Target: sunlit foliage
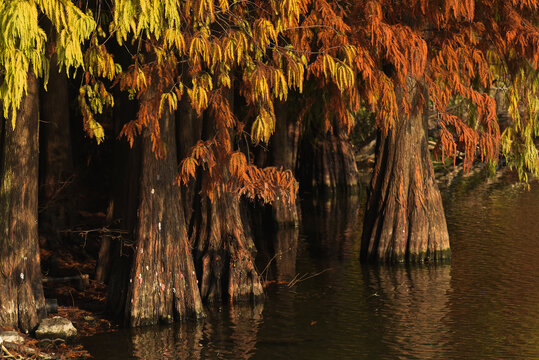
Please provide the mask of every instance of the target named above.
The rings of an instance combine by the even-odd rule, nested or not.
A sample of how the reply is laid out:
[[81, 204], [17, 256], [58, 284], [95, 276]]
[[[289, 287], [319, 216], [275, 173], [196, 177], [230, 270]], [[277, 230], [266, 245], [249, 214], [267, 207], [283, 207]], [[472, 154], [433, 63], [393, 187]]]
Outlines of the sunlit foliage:
[[[223, 191], [232, 191], [265, 201], [273, 201], [279, 189], [291, 194], [287, 199], [293, 202], [297, 185], [291, 174], [277, 169], [258, 169], [252, 164], [249, 149], [239, 149], [237, 138], [250, 138], [252, 147], [269, 141], [277, 122], [273, 101], [287, 101], [291, 91], [302, 96], [307, 85], [310, 89], [299, 114], [306, 113], [319, 96], [327, 104], [319, 115], [323, 131], [330, 131], [334, 126], [351, 131], [358, 111], [368, 109], [375, 114], [377, 128], [387, 132], [403, 116], [431, 109], [436, 113], [441, 131], [439, 148], [443, 156], [464, 153], [466, 169], [477, 158], [490, 162], [498, 159], [500, 148], [524, 180], [527, 172], [539, 173], [538, 152], [533, 142], [539, 133], [537, 114], [539, 103], [538, 83], [539, 37], [537, 20], [539, 0], [473, 0], [359, 0], [355, 1], [301, 0], [238, 1], [222, 0], [117, 0], [110, 3], [90, 2], [87, 14], [69, 1], [27, 1], [0, 0], [0, 92], [4, 115], [13, 121], [26, 85], [28, 70], [46, 79], [48, 66], [45, 54], [46, 35], [38, 21], [40, 11], [49, 18], [57, 32], [56, 49], [59, 63], [66, 69], [83, 68], [83, 79], [78, 98], [86, 132], [100, 143], [105, 132], [97, 119], [105, 107], [115, 105], [110, 86], [116, 85], [139, 103], [138, 116], [123, 127], [122, 134], [132, 144], [143, 129], [150, 129], [155, 156], [167, 156], [161, 140], [158, 119], [164, 110], [175, 112], [184, 96], [200, 118], [211, 115], [215, 124], [214, 138], [199, 142], [179, 167], [178, 183], [186, 183], [202, 170], [209, 176], [203, 191], [211, 197]], [[506, 104], [513, 118], [511, 126], [500, 131], [496, 115], [496, 104], [491, 95], [494, 88], [505, 90]], [[245, 116], [240, 120], [232, 100], [241, 96]], [[411, 82], [420, 87], [414, 100], [408, 97]], [[119, 51], [129, 53], [128, 62], [115, 59]], [[454, 111], [455, 104], [467, 108], [465, 112]]]
[[69, 73], [71, 69], [83, 66], [83, 45], [95, 28], [95, 22], [90, 13], [86, 14], [77, 7], [71, 1], [49, 0], [0, 0], [0, 100], [2, 104], [3, 115], [6, 119], [11, 118], [12, 127], [15, 126], [16, 115], [22, 96], [26, 93], [27, 85], [27, 76], [30, 71], [39, 77], [43, 77], [46, 83], [48, 76], [48, 61], [45, 50], [47, 35], [40, 24], [40, 14], [44, 14], [51, 22], [57, 34], [55, 48], [60, 69], [64, 68]]

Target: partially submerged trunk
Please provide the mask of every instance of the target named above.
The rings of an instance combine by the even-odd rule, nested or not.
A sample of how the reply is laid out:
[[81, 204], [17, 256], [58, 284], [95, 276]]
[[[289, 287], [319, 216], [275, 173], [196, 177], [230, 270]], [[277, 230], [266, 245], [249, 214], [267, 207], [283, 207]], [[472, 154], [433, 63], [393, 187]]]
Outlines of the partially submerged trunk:
[[[280, 101], [276, 101], [275, 106], [276, 119], [275, 132], [272, 137], [270, 150], [271, 156], [271, 162], [270, 166], [275, 166], [284, 170], [290, 170], [295, 173], [297, 165], [298, 151], [300, 132], [300, 126], [297, 121], [289, 119], [287, 106], [286, 102]], [[277, 196], [271, 206], [273, 218], [278, 228], [295, 227], [299, 226], [299, 212], [297, 204], [288, 204], [283, 201], [283, 196]]]
[[242, 218], [240, 210], [240, 198], [234, 194], [226, 192], [219, 196], [215, 196], [212, 203], [208, 198], [195, 197], [195, 209], [191, 223], [190, 236], [193, 248], [195, 262], [200, 283], [200, 292], [203, 300], [207, 302], [217, 302], [226, 301], [233, 302], [249, 300], [256, 301], [263, 298], [263, 290], [260, 278], [254, 266], [254, 255], [256, 251], [250, 232], [248, 224]]
[[0, 324], [18, 328], [23, 331], [31, 331], [46, 314], [44, 297], [41, 279], [37, 221], [38, 211], [38, 104], [38, 82], [34, 75], [29, 74], [27, 94], [23, 97], [14, 130], [10, 121], [0, 120], [2, 122], [0, 138]]
[[[240, 196], [225, 189], [220, 192], [214, 190], [213, 201], [200, 193], [206, 181], [211, 181], [207, 173], [199, 172], [198, 179], [196, 186], [191, 188], [193, 200], [191, 217], [189, 223], [189, 233], [200, 289], [200, 293], [203, 301], [211, 303], [249, 301], [254, 302], [263, 299], [264, 294], [260, 278], [254, 265], [254, 259], [256, 252], [249, 225], [242, 217], [242, 205]], [[218, 136], [231, 136], [227, 134], [217, 134], [217, 129], [216, 119], [206, 112], [201, 118], [193, 120], [193, 114], [188, 125], [184, 119], [183, 124], [188, 127], [187, 132], [182, 129], [179, 133], [201, 134], [202, 139], [207, 140]], [[234, 90], [229, 90], [225, 95], [232, 109], [234, 109]], [[227, 169], [223, 166], [223, 177], [222, 181], [226, 183], [229, 174]], [[194, 127], [193, 121], [198, 121]], [[202, 122], [202, 128], [198, 127]]]
[[341, 196], [319, 197], [306, 198], [302, 201], [303, 227], [303, 232], [310, 240], [309, 250], [313, 251], [313, 256], [320, 257], [322, 261], [328, 262], [328, 267], [334, 259], [341, 259], [353, 248], [360, 231], [362, 212], [361, 206], [364, 202], [360, 196], [356, 195], [341, 194]]
[[298, 170], [298, 178], [300, 182], [300, 188], [301, 192], [331, 193], [335, 192], [354, 193], [358, 191], [359, 181], [359, 173], [357, 167], [353, 148], [348, 134], [344, 131], [334, 127], [332, 132], [324, 135], [317, 139], [303, 139], [300, 152]]
[[[367, 206], [362, 237], [361, 254], [362, 261], [388, 262], [427, 262], [443, 260], [450, 257], [450, 244], [440, 192], [436, 183], [427, 142], [427, 116], [417, 115], [407, 116], [403, 114], [395, 125], [386, 133], [380, 132], [377, 139], [376, 158]], [[410, 95], [418, 98], [411, 90]]]
[[[130, 195], [124, 201], [128, 207], [125, 216], [125, 225], [131, 228], [134, 238], [132, 249], [117, 243], [113, 243], [113, 259], [108, 304], [129, 326], [137, 326], [160, 323], [170, 323], [174, 321], [203, 317], [203, 311], [197, 283], [196, 275], [187, 235], [183, 211], [180, 205], [180, 190], [174, 183], [177, 172], [177, 165], [174, 115], [165, 110], [159, 121], [161, 136], [166, 153], [166, 157], [158, 159], [152, 150], [152, 145], [149, 129], [145, 129], [139, 144], [140, 148], [133, 155], [140, 159], [131, 163], [131, 175], [140, 173], [138, 189], [132, 187]], [[125, 267], [131, 268], [130, 273], [127, 277]], [[133, 207], [137, 209], [136, 217], [132, 213]]]
[[135, 252], [129, 284], [126, 314], [132, 327], [161, 322], [169, 323], [175, 320], [183, 320], [187, 318], [198, 318], [204, 315], [198, 289], [196, 276], [189, 245], [183, 213], [180, 204], [180, 190], [174, 183], [177, 172], [177, 160], [176, 156], [174, 116], [166, 111], [160, 118], [161, 135], [166, 151], [166, 158], [158, 160], [153, 152], [149, 129], [145, 130], [142, 141], [142, 158], [137, 225], [135, 231]]

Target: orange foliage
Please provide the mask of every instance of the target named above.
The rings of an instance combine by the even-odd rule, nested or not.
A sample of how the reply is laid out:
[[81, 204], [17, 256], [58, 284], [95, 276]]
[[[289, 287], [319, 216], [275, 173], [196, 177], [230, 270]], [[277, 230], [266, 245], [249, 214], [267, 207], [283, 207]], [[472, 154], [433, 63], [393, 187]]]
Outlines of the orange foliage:
[[[401, 118], [430, 108], [437, 113], [441, 129], [440, 145], [444, 156], [464, 152], [466, 168], [479, 155], [484, 161], [494, 159], [499, 153], [500, 132], [496, 117], [496, 104], [489, 94], [496, 77], [511, 76], [528, 64], [537, 70], [539, 62], [539, 33], [536, 28], [539, 0], [359, 0], [353, 2], [334, 0], [273, 0], [261, 2], [196, 1], [179, 1], [177, 9], [166, 7], [161, 25], [145, 25], [146, 32], [137, 31], [137, 21], [149, 21], [142, 12], [135, 12], [137, 18], [118, 24], [124, 39], [131, 30], [138, 46], [133, 65], [115, 79], [121, 88], [140, 100], [137, 119], [127, 123], [121, 133], [131, 142], [145, 128], [149, 128], [157, 157], [164, 155], [157, 118], [164, 109], [175, 111], [180, 98], [187, 95], [198, 116], [212, 116], [215, 124], [215, 137], [194, 146], [189, 156], [181, 162], [178, 183], [186, 183], [196, 176], [198, 167], [208, 174], [203, 186], [204, 193], [211, 197], [225, 190], [268, 201], [275, 199], [278, 193], [286, 193], [286, 200], [294, 201], [297, 184], [289, 172], [272, 168], [258, 169], [247, 161], [235, 139], [246, 136], [245, 128], [251, 128], [252, 143], [267, 142], [275, 127], [274, 100], [286, 101], [290, 91], [301, 93], [307, 84], [325, 97], [329, 106], [322, 112], [324, 132], [336, 127], [350, 131], [354, 124], [354, 115], [364, 106], [376, 114], [376, 127], [386, 132]], [[233, 93], [241, 95], [245, 103], [246, 117], [238, 120], [229, 98]], [[453, 111], [455, 103], [466, 105], [471, 110], [463, 115]], [[412, 78], [420, 89], [412, 99], [408, 87]], [[316, 100], [306, 98], [300, 118]], [[96, 44], [95, 51], [105, 51]], [[95, 81], [87, 75], [86, 83]], [[111, 61], [104, 62], [109, 70]]]

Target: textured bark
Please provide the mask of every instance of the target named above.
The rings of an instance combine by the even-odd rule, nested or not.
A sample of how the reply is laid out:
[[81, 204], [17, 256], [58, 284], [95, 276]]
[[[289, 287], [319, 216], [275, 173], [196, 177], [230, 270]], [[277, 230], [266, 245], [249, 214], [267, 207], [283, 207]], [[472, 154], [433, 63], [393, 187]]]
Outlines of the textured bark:
[[40, 319], [46, 315], [43, 291], [41, 280], [37, 225], [38, 205], [38, 92], [38, 82], [34, 76], [29, 73], [27, 94], [23, 97], [14, 130], [10, 121], [5, 122], [0, 136], [0, 324], [19, 328], [23, 331], [30, 331], [35, 327]]
[[[376, 158], [364, 223], [361, 250], [361, 261], [398, 262], [418, 262], [437, 261], [450, 257], [449, 240], [441, 196], [435, 179], [426, 137], [427, 117], [425, 111], [425, 115], [401, 116], [398, 122], [386, 133], [379, 133], [377, 141]], [[416, 87], [412, 80], [409, 80], [409, 96], [417, 99]]]
[[[298, 123], [289, 119], [287, 105], [285, 102], [280, 101], [275, 103], [275, 109], [276, 117], [275, 132], [272, 137], [270, 150], [271, 156], [271, 166], [281, 167], [285, 170], [290, 170], [295, 173], [297, 165], [298, 150], [300, 133], [300, 127]], [[273, 219], [279, 228], [282, 228], [299, 225], [299, 212], [297, 204], [287, 204], [281, 200], [283, 196], [278, 196], [271, 206]]]
[[348, 135], [345, 131], [335, 128], [333, 132], [326, 134], [319, 139], [303, 139], [300, 152], [298, 168], [298, 176], [300, 183], [300, 190], [303, 192], [312, 192], [331, 193], [336, 191], [348, 193], [356, 193], [359, 185], [358, 181], [359, 175], [355, 159], [353, 148]]
[[[191, 148], [202, 138], [203, 124], [202, 118], [198, 115], [191, 105], [188, 97], [182, 97], [176, 116], [176, 133], [178, 157], [179, 161], [183, 160], [189, 153]], [[193, 206], [196, 193], [196, 184], [192, 183], [181, 187], [181, 199], [186, 221], [188, 222], [191, 218], [193, 214]]]
[[205, 302], [215, 302], [228, 301], [233, 302], [249, 300], [256, 301], [263, 298], [263, 290], [260, 278], [254, 266], [254, 256], [256, 252], [248, 224], [242, 220], [240, 209], [240, 201], [234, 194], [224, 193], [219, 197], [216, 196], [212, 203], [208, 198], [200, 199], [198, 196], [195, 200], [195, 207], [190, 234], [198, 276], [200, 280], [200, 293]]
[[[254, 266], [254, 257], [256, 252], [248, 222], [243, 220], [241, 210], [241, 199], [235, 194], [225, 191], [219, 194], [215, 190], [213, 202], [199, 194], [203, 184], [209, 180], [202, 172], [195, 187], [190, 190], [195, 192], [193, 198], [192, 214], [189, 224], [189, 237], [192, 245], [194, 258], [198, 276], [201, 296], [204, 301], [209, 303], [250, 301], [257, 301], [263, 298], [263, 290], [260, 278]], [[216, 127], [215, 120], [206, 113], [201, 120], [203, 125], [201, 133], [203, 139], [212, 139], [216, 134]], [[230, 105], [234, 109], [234, 91], [229, 91], [226, 95]], [[225, 170], [223, 176], [229, 176]]]
[[41, 95], [41, 116], [43, 125], [40, 127], [42, 167], [42, 176], [40, 192], [40, 203], [42, 207], [40, 218], [40, 227], [48, 236], [53, 243], [57, 243], [60, 238], [60, 231], [65, 229], [69, 224], [69, 214], [73, 212], [69, 205], [71, 197], [67, 195], [69, 177], [73, 175], [73, 163], [71, 145], [68, 86], [67, 75], [63, 72], [59, 74], [57, 65], [56, 55], [53, 55], [50, 62], [50, 72], [48, 84], [48, 91], [43, 91]]
[[142, 141], [142, 160], [137, 224], [135, 231], [135, 250], [127, 299], [126, 315], [131, 326], [137, 326], [162, 322], [169, 323], [175, 320], [201, 317], [203, 312], [197, 285], [197, 281], [188, 241], [183, 212], [180, 205], [180, 190], [174, 183], [177, 169], [174, 116], [166, 112], [160, 118], [161, 135], [166, 151], [166, 158], [158, 159], [152, 151], [152, 147], [149, 130], [145, 131]]
[[129, 155], [129, 162], [123, 170], [119, 169], [117, 175], [124, 181], [122, 194], [115, 199], [115, 217], [120, 219], [120, 227], [132, 233], [132, 240], [112, 241], [110, 245], [110, 252], [112, 259], [110, 267], [111, 271], [107, 301], [107, 309], [110, 314], [129, 326], [138, 326], [199, 318], [204, 315], [197, 282], [195, 269], [187, 235], [185, 221], [180, 202], [181, 195], [178, 186], [174, 184], [177, 171], [175, 116], [165, 111], [159, 120], [161, 136], [166, 154], [164, 158], [157, 158], [153, 152], [149, 129], [145, 129], [142, 136], [137, 139]]

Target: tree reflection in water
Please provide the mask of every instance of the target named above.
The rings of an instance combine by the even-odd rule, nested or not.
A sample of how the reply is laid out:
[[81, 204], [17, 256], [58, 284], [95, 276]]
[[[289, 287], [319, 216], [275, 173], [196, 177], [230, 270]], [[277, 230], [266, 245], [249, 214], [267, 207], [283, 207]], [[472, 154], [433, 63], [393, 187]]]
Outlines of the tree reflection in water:
[[255, 351], [258, 331], [262, 318], [263, 304], [238, 306], [216, 309], [218, 308], [207, 309], [207, 318], [199, 324], [190, 324], [186, 323], [161, 328], [157, 332], [155, 327], [144, 329], [136, 329], [132, 331], [132, 337], [133, 357], [139, 359], [159, 359], [176, 360], [217, 359], [221, 358], [234, 359], [249, 359]]
[[399, 354], [405, 354], [407, 358], [446, 358], [444, 354], [448, 351], [448, 329], [444, 321], [449, 312], [448, 303], [448, 294], [451, 284], [451, 266], [447, 265], [385, 266], [363, 266], [364, 283], [371, 295], [367, 299], [367, 307], [380, 327], [377, 331], [382, 336], [381, 343], [390, 348], [385, 352]]
[[354, 195], [346, 196], [329, 196], [325, 198], [317, 198], [305, 199], [302, 203], [302, 231], [305, 237], [309, 241], [307, 245], [311, 256], [322, 261], [332, 261], [336, 259], [342, 260], [344, 256], [354, 250], [355, 247], [359, 248], [357, 237], [361, 228], [361, 221], [364, 209], [362, 196]]

